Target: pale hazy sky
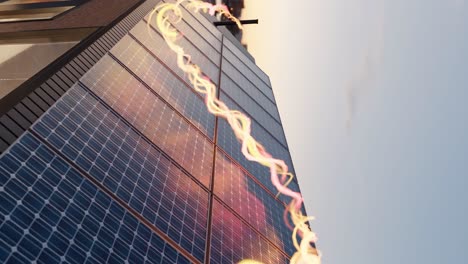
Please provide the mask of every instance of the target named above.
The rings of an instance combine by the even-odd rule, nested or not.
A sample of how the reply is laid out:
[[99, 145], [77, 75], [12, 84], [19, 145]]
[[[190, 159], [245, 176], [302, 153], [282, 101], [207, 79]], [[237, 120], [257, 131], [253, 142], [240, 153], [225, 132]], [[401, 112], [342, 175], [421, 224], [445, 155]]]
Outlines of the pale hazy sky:
[[259, 18], [260, 25], [246, 26], [245, 37], [258, 65], [270, 76], [296, 170], [306, 202], [308, 213], [318, 218], [311, 224], [319, 236], [318, 246], [323, 253], [323, 263], [333, 264], [350, 263], [376, 264], [405, 263], [467, 263], [468, 255], [468, 87], [468, 0], [415, 0], [411, 1], [361, 0], [310, 0], [286, 1], [246, 0], [245, 18]]

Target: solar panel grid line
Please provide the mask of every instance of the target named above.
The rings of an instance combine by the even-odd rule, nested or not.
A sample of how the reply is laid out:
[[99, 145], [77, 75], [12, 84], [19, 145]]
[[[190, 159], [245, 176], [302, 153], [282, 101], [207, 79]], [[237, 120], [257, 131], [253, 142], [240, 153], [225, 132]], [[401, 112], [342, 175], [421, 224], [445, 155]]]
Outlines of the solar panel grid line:
[[[181, 9], [184, 13], [183, 17], [187, 17], [186, 14], [189, 14], [189, 16], [196, 20], [199, 24], [203, 26], [203, 28], [219, 41], [223, 38], [223, 34], [219, 31], [217, 29], [214, 25], [199, 13], [195, 13], [188, 10], [187, 6], [187, 2], [182, 4], [182, 9]], [[163, 2], [170, 2], [172, 1], [163, 0]]]
[[131, 127], [134, 132], [135, 132], [154, 148], [159, 151], [162, 155], [173, 163], [176, 167], [182, 171], [205, 190], [208, 192], [209, 190], [199, 179], [194, 176], [183, 166], [170, 155], [167, 153], [157, 145], [151, 141], [148, 137], [135, 127], [109, 105], [98, 96], [91, 90], [86, 86], [81, 83], [79, 85], [84, 89], [92, 96], [102, 104], [107, 107], [110, 111], [124, 122], [127, 126]]
[[[221, 121], [218, 127], [219, 135], [223, 135], [218, 139], [218, 145], [227, 153], [252, 175], [260, 181], [267, 188], [273, 193], [277, 193], [276, 187], [271, 183], [270, 178], [270, 173], [268, 169], [260, 164], [254, 163], [246, 159], [242, 154], [240, 150], [241, 145], [240, 144], [235, 137], [229, 126], [226, 121]], [[294, 180], [290, 182], [289, 187], [293, 190], [297, 191], [297, 182]], [[279, 199], [289, 203], [290, 199], [286, 196], [280, 195]], [[294, 170], [291, 166], [291, 171], [294, 172]]]
[[[207, 77], [214, 83], [217, 84], [217, 71], [214, 69], [217, 69], [216, 64], [208, 58], [208, 56], [203, 53], [186, 38], [182, 37], [179, 41], [185, 41], [191, 45], [180, 44], [190, 51], [187, 52], [191, 54], [191, 61], [195, 64], [199, 65], [202, 73]], [[148, 26], [155, 32], [162, 38], [163, 38], [162, 34], [151, 24]], [[181, 71], [178, 67], [175, 68], [185, 77], [185, 73]], [[209, 66], [213, 66], [214, 67], [205, 68]], [[164, 46], [164, 48], [169, 49], [168, 47]], [[147, 22], [144, 18], [143, 21]], [[175, 54], [171, 54], [172, 56]]]
[[149, 53], [160, 63], [169, 71], [180, 81], [184, 83], [191, 91], [199, 97], [199, 99], [203, 101], [203, 99], [202, 95], [201, 95], [195, 91], [187, 81], [178, 74], [170, 67], [155, 54], [149, 49], [136, 37], [131, 33], [127, 34], [134, 40], [138, 43]]
[[[53, 111], [44, 116], [43, 121], [46, 116], [49, 120], [50, 119], [49, 116], [50, 115], [54, 112], [56, 112], [55, 109], [56, 107], [52, 108], [51, 109], [51, 110], [54, 109]], [[113, 164], [117, 165], [120, 164], [126, 164], [126, 162], [117, 162], [113, 161]], [[80, 163], [75, 157], [74, 159], [75, 161], [72, 160], [72, 162], [76, 163], [80, 166], [83, 166], [78, 164]], [[68, 135], [71, 133], [66, 131], [64, 132], [59, 132], [60, 134], [64, 134]], [[194, 183], [198, 185], [201, 191], [201, 189], [202, 185], [194, 181]], [[185, 178], [186, 176], [189, 180], [190, 177], [187, 177], [187, 176], [188, 175], [183, 172], [181, 172]], [[60, 126], [56, 128], [63, 130], [65, 129], [67, 129]], [[59, 146], [54, 146], [57, 150], [57, 147], [60, 147], [61, 151], [63, 151], [63, 148]], [[170, 193], [167, 193], [165, 194], [171, 196], [169, 195], [173, 192], [168, 192]], [[169, 196], [163, 196], [163, 199], [165, 199]], [[59, 121], [52, 121], [52, 123], [56, 123]], [[162, 204], [167, 204], [171, 202], [165, 202]], [[80, 101], [80, 105], [84, 103]], [[116, 191], [114, 187], [112, 191]], [[124, 201], [128, 202], [128, 198]], [[146, 143], [144, 144], [148, 144], [148, 143], [145, 139]], [[136, 135], [135, 131], [132, 132]], [[106, 111], [108, 111], [110, 112], [108, 108]], [[67, 147], [70, 149], [70, 146]], [[66, 154], [67, 158], [68, 157], [67, 155], [69, 154]], [[101, 126], [101, 130], [103, 129]], [[40, 128], [36, 128], [34, 129], [38, 129]], [[41, 131], [44, 129], [40, 129]], [[73, 144], [76, 144], [76, 140], [75, 143]], [[84, 110], [83, 113], [85, 113]], [[51, 123], [48, 121], [47, 121], [47, 122]], [[43, 132], [40, 133], [43, 134]], [[140, 160], [140, 158], [137, 159]], [[103, 183], [106, 184], [106, 182]], [[72, 103], [74, 102], [69, 102]]]
[[[245, 61], [241, 60], [237, 54], [240, 54], [243, 58], [245, 56], [234, 44], [230, 42], [226, 42], [226, 47], [227, 47], [226, 51], [225, 56], [231, 59], [229, 60], [236, 61], [235, 65], [239, 65], [240, 67], [244, 66], [248, 71], [244, 74], [249, 76], [252, 81], [270, 100], [275, 100], [270, 96], [274, 94], [270, 84], [270, 79], [266, 74], [264, 79], [257, 74], [251, 67], [249, 67]], [[266, 87], [266, 90], [260, 89], [260, 87]], [[247, 57], [248, 61], [246, 62], [251, 62]]]
[[[224, 55], [225, 58], [232, 62], [233, 65], [237, 65], [235, 67], [240, 71], [253, 83], [254, 83], [257, 88], [258, 89], [273, 102], [276, 104], [276, 101], [274, 97], [273, 90], [272, 90], [270, 85], [266, 84], [264, 80], [263, 80], [237, 56], [231, 50], [228, 46]], [[231, 44], [233, 49], [237, 49], [238, 48]], [[246, 71], [241, 71], [242, 67]], [[268, 80], [269, 82], [269, 77]]]
[[272, 134], [275, 133], [274, 137], [281, 141], [285, 141], [281, 144], [285, 145], [286, 140], [279, 117], [275, 117], [261, 104], [250, 96], [248, 92], [239, 87], [242, 86], [236, 82], [227, 74], [223, 74], [223, 77], [230, 79], [226, 88], [226, 84], [221, 87], [221, 91], [231, 99], [235, 101], [238, 106], [242, 105], [244, 109], [251, 108], [248, 110], [259, 110], [257, 111], [247, 111], [252, 118], [256, 120], [260, 123], [263, 119], [259, 115], [260, 113], [265, 114], [267, 118], [271, 118], [272, 122], [268, 122], [262, 126], [265, 126], [270, 124], [274, 124], [276, 129], [271, 128], [270, 131]]
[[[176, 23], [169, 23], [181, 33], [182, 37], [181, 39], [185, 39], [187, 41], [197, 50], [202, 54], [213, 64], [217, 66], [219, 65], [219, 62], [216, 62], [202, 50], [199, 46], [194, 43], [195, 42], [188, 37], [187, 36], [188, 34], [180, 30], [181, 24], [186, 22], [183, 20]], [[145, 17], [143, 20], [148, 23], [148, 19]], [[196, 34], [196, 31], [193, 32]], [[207, 41], [205, 40], [204, 40], [205, 42]], [[150, 21], [153, 22], [155, 21]]]
[[122, 39], [122, 42], [116, 45], [110, 52], [132, 72], [136, 75], [152, 89], [177, 109], [182, 114], [194, 122], [193, 123], [201, 129], [211, 138], [213, 138], [214, 122], [214, 116], [210, 114], [206, 108], [203, 100], [199, 94], [195, 92], [193, 88], [189, 87], [179, 79], [170, 71], [157, 59], [136, 41], [127, 36]]
[[217, 215], [213, 224], [212, 243], [212, 253], [210, 261], [217, 263], [236, 263], [244, 259], [254, 259], [263, 263], [268, 264], [288, 263], [288, 259], [287, 254], [280, 250], [267, 240], [265, 239], [239, 218], [236, 216], [226, 207], [215, 198], [214, 209]]
[[[150, 92], [144, 86], [122, 67], [111, 58], [107, 56], [86, 75], [81, 81], [99, 96], [110, 102], [109, 104], [118, 111], [125, 118], [163, 149], [170, 155], [174, 155], [181, 165], [186, 167], [192, 174], [201, 178], [205, 184], [211, 168], [211, 164], [203, 162], [203, 159], [212, 155], [212, 144], [201, 134], [175, 112]], [[134, 109], [130, 107], [131, 103], [138, 107]], [[113, 75], [108, 75], [111, 71]]]
[[[258, 235], [268, 242], [271, 245], [283, 254], [285, 257], [290, 258], [292, 254], [289, 254], [282, 248], [276, 243], [269, 238], [263, 233], [259, 231], [257, 227], [256, 227], [244, 217], [241, 215], [222, 199], [218, 196], [215, 193], [214, 198], [214, 199], [230, 212], [232, 214], [236, 217], [251, 229]], [[290, 240], [290, 237], [286, 238]]]
[[[270, 89], [271, 91], [271, 87], [266, 83], [265, 79], [269, 81], [269, 78], [254, 62], [249, 59], [243, 54], [242, 54], [240, 50], [234, 46], [235, 45], [229, 42], [226, 42], [226, 46], [232, 46], [227, 48], [242, 62], [245, 66], [253, 71], [257, 77], [259, 77]], [[242, 58], [240, 57], [244, 58], [246, 59], [240, 59]], [[258, 76], [261, 75], [263, 76]]]
[[[224, 75], [232, 81], [236, 80], [236, 82], [241, 91], [245, 93], [249, 97], [257, 104], [267, 111], [276, 121], [280, 123], [280, 119], [278, 109], [276, 105], [269, 99], [257, 88], [242, 75], [239, 70], [232, 66], [231, 62], [226, 62], [223, 71]], [[238, 90], [231, 86], [224, 87], [224, 90], [229, 93], [243, 94], [239, 91], [235, 92]]]
[[[235, 67], [235, 62], [230, 61], [228, 57], [225, 52], [224, 56], [225, 55], [224, 57], [230, 64], [232, 68], [233, 68], [244, 78], [254, 87], [258, 90], [261, 95], [263, 96], [270, 102], [275, 106], [276, 106], [276, 103], [273, 97], [273, 96], [272, 92], [270, 96], [266, 94], [265, 93], [262, 89], [259, 88], [257, 84], [255, 84], [251, 77], [246, 76], [245, 72], [241, 71], [236, 65]], [[247, 68], [248, 67], [245, 67], [249, 70], [251, 70]], [[269, 97], [272, 96], [272, 98]]]
[[255, 118], [247, 111], [241, 106], [240, 106], [238, 102], [232, 98], [232, 97], [221, 90], [220, 94], [221, 94], [229, 99], [235, 106], [238, 109], [244, 113], [255, 122], [257, 123], [259, 127], [260, 127], [273, 138], [280, 144], [288, 150], [289, 150], [286, 145], [277, 138], [274, 134]]
[[217, 156], [216, 171], [216, 181], [214, 194], [252, 226], [272, 242], [275, 241], [282, 241], [277, 243], [287, 254], [291, 255], [295, 252], [291, 237], [293, 232], [284, 224], [284, 215], [286, 208], [285, 204], [269, 193], [243, 171], [236, 164], [232, 162], [231, 158], [219, 152]]
[[204, 136], [205, 136], [208, 141], [210, 141], [210, 143], [214, 143], [212, 139], [207, 135], [206, 136], [206, 132], [201, 130], [197, 125], [193, 123], [193, 121], [188, 118], [165, 99], [156, 92], [144, 81], [136, 74], [122, 62], [111, 53], [108, 55], [112, 58], [124, 68], [136, 79], [142, 83], [153, 95], [157, 97], [168, 106], [190, 125]]
[[[197, 35], [197, 36], [205, 41], [217, 54], [221, 55], [221, 52], [217, 50], [221, 49], [221, 47], [218, 49], [215, 47], [213, 42], [205, 38], [206, 35], [203, 34], [198, 31], [200, 30], [195, 29], [194, 24], [186, 20], [187, 16], [183, 16], [184, 25], [185, 25], [191, 29], [193, 33]], [[223, 35], [221, 38], [221, 43], [217, 38], [218, 42], [217, 43], [221, 45], [222, 45], [222, 41]], [[203, 25], [199, 23], [197, 24], [201, 25], [203, 28]], [[178, 25], [177, 23], [176, 25]], [[219, 66], [219, 63], [218, 64]]]
[[[89, 175], [65, 156], [59, 152], [55, 150], [55, 148], [46, 141], [42, 139], [40, 135], [36, 134], [34, 130], [29, 130], [27, 134], [20, 138], [19, 141], [24, 137], [32, 137], [52, 152], [58, 157], [62, 160], [66, 162], [70, 169], [66, 171], [60, 172], [56, 171], [56, 176], [60, 178], [60, 174], [63, 173], [68, 174], [69, 170], [73, 169], [75, 171], [83, 178], [90, 182], [100, 191], [111, 198], [108, 201], [108, 205], [112, 206], [111, 205], [112, 201], [116, 201], [118, 205], [122, 207], [129, 212], [132, 216], [140, 221], [147, 228], [157, 235], [167, 243], [177, 250], [181, 254], [188, 259], [193, 263], [200, 263], [190, 254], [180, 247], [169, 238], [163, 233], [156, 228], [144, 218], [142, 217], [118, 197], [116, 196], [106, 188]], [[66, 216], [77, 218], [77, 215], [69, 215], [64, 213], [66, 209], [69, 205], [56, 203], [60, 201], [56, 199], [54, 200], [49, 200], [53, 203], [48, 206], [59, 209], [62, 213], [62, 219]], [[96, 236], [98, 231], [99, 230], [95, 231], [89, 228], [90, 226], [83, 222], [87, 219], [83, 217], [83, 220], [81, 220], [79, 225], [88, 230], [84, 230], [83, 232], [86, 233], [93, 232]], [[64, 190], [62, 185], [62, 188], [55, 188], [54, 186], [55, 193], [51, 194], [52, 195], [59, 193], [63, 196], [67, 194], [61, 190]], [[101, 222], [101, 229], [114, 228], [112, 224], [105, 224], [105, 222]], [[122, 226], [122, 220], [120, 220], [120, 224], [117, 230], [112, 230], [114, 234], [119, 233]], [[118, 245], [114, 244], [119, 240], [115, 239], [113, 244], [109, 244], [112, 254], [112, 246], [115, 246], [115, 249], [118, 250]], [[87, 194], [92, 196], [93, 202], [95, 198], [100, 193], [95, 192], [95, 194], [87, 192]], [[86, 214], [87, 218], [88, 217], [94, 218], [92, 211], [90, 211], [90, 214]], [[105, 262], [111, 260], [109, 254], [108, 258], [99, 260]], [[54, 167], [47, 166], [47, 169], [50, 170], [55, 171]], [[36, 166], [38, 161], [44, 161], [40, 158], [36, 158]], [[61, 184], [65, 179], [58, 182], [53, 183], [55, 184]], [[64, 208], [57, 208], [57, 206], [67, 206]], [[63, 234], [61, 235], [62, 239], [66, 239]], [[20, 199], [21, 202], [22, 197], [16, 197], [16, 199]], [[56, 237], [51, 242], [60, 238]], [[32, 150], [33, 156], [35, 152], [33, 148]], [[110, 218], [103, 218], [100, 220], [105, 220]], [[98, 203], [96, 206], [102, 208]], [[61, 249], [57, 248], [54, 248], [56, 251]], [[107, 243], [104, 239], [102, 243]], [[61, 254], [66, 254], [63, 250]], [[66, 259], [62, 258], [61, 260], [62, 262]], [[111, 236], [113, 235], [110, 232], [109, 234]], [[43, 179], [40, 176], [39, 179]], [[87, 191], [84, 188], [83, 191]], [[126, 217], [123, 214], [122, 217]], [[28, 230], [26, 227], [24, 230]], [[57, 228], [53, 229], [57, 231]], [[47, 237], [46, 240], [50, 240]], [[120, 262], [124, 262], [121, 259]], [[45, 196], [48, 197], [54, 197], [50, 196]], [[52, 157], [54, 160], [56, 159]], [[99, 243], [101, 243], [100, 239]], [[114, 252], [118, 254], [118, 252]], [[76, 242], [80, 243], [79, 241]], [[73, 200], [69, 199], [71, 201]]]
[[278, 198], [276, 197], [276, 193], [274, 193], [261, 182], [258, 178], [254, 176], [243, 166], [236, 160], [225, 150], [218, 145], [217, 146], [217, 151], [219, 151], [224, 155], [234, 164], [245, 174], [252, 180], [256, 183], [273, 198], [279, 202], [285, 207], [286, 207], [286, 203]]
[[[217, 144], [218, 133], [217, 131], [218, 127], [218, 123], [219, 117], [215, 115], [214, 138], [214, 147], [212, 164], [213, 164], [212, 168], [210, 184], [209, 189], [210, 190], [209, 195], [208, 211], [207, 230], [206, 238], [205, 257], [205, 263], [208, 264], [210, 263], [211, 245], [211, 235], [212, 229], [213, 209], [214, 190], [215, 182], [215, 173], [216, 167], [217, 149], [218, 151]], [[216, 88], [217, 92], [216, 95], [219, 100], [219, 96], [221, 81], [222, 58], [224, 35], [221, 39], [220, 54], [219, 70], [218, 79], [218, 85]]]

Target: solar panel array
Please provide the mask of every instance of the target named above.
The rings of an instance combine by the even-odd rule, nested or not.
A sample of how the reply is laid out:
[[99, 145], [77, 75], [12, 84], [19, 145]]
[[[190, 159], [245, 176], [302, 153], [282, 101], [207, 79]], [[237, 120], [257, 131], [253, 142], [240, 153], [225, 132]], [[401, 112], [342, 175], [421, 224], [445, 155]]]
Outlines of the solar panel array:
[[[137, 263], [233, 263], [248, 258], [270, 263], [286, 263], [294, 250], [291, 240], [292, 232], [284, 224], [283, 215], [287, 197], [275, 198], [276, 191], [270, 182], [268, 169], [246, 160], [240, 152], [240, 145], [226, 122], [215, 118], [206, 110], [202, 96], [191, 88], [186, 75], [176, 66], [174, 54], [165, 44], [159, 32], [143, 18], [88, 70], [0, 157], [0, 263], [52, 263], [65, 261], [75, 263], [129, 262]], [[285, 160], [293, 172], [293, 166], [268, 77], [246, 56], [224, 37], [203, 15], [192, 12], [183, 7], [184, 20], [174, 26], [184, 34], [180, 43], [213, 82], [219, 85], [220, 98], [230, 107], [247, 113], [252, 119], [252, 133], [274, 156]], [[293, 181], [289, 187], [298, 191], [297, 181]]]

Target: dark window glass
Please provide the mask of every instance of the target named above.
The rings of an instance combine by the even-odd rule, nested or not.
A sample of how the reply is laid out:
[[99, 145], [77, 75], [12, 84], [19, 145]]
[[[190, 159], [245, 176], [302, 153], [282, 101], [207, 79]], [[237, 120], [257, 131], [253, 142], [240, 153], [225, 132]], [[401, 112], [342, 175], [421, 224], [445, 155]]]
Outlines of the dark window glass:
[[[126, 210], [99, 189], [89, 192], [91, 183], [83, 177], [77, 180], [77, 172], [61, 160], [68, 171], [62, 175], [57, 189], [45, 184], [54, 197], [62, 197], [61, 203], [65, 209], [58, 209], [52, 201], [37, 195], [34, 187], [41, 182], [49, 181], [50, 170], [46, 170], [37, 175], [37, 180], [28, 192], [28, 199], [19, 199], [14, 207], [3, 213], [3, 220], [0, 224], [0, 249], [2, 262], [15, 262], [28, 263], [36, 260], [46, 263], [58, 263], [68, 260], [74, 262], [79, 261], [98, 262], [127, 261], [133, 264], [142, 259], [151, 263], [157, 263], [150, 256], [147, 251], [142, 252], [136, 245], [143, 244], [152, 251], [154, 255], [166, 255], [185, 263], [189, 263], [187, 259], [151, 231]], [[50, 160], [46, 162], [51, 152], [27, 131], [16, 143], [16, 147], [8, 149], [0, 158], [0, 167], [4, 167], [6, 158], [17, 159], [23, 150], [30, 153], [30, 157], [35, 157], [47, 167], [53, 166]], [[75, 187], [67, 191], [75, 199], [66, 199], [62, 189], [63, 183]], [[80, 201], [79, 196], [86, 197], [95, 213], [90, 212]], [[9, 181], [16, 181], [22, 184], [24, 179], [19, 172], [10, 177]], [[29, 208], [39, 204], [43, 205], [40, 213], [29, 212]], [[3, 183], [1, 195], [12, 195], [13, 191], [5, 188]], [[14, 219], [20, 211], [33, 216]], [[113, 219], [108, 223], [95, 217], [95, 215], [103, 215], [105, 219]], [[20, 167], [25, 168], [30, 166], [24, 162]], [[42, 153], [38, 151], [38, 146], [43, 149]], [[31, 222], [25, 224], [26, 219]], [[146, 239], [150, 235], [152, 240]]]

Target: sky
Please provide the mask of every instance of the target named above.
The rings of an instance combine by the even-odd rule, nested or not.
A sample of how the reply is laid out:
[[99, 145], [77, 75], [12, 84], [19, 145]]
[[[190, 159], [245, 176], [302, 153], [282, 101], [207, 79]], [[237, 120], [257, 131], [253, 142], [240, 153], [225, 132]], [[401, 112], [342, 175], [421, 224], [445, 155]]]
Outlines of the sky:
[[245, 0], [244, 18], [259, 18], [259, 25], [246, 25], [244, 40], [257, 63], [270, 77], [296, 171], [303, 194], [308, 214], [316, 217], [311, 226], [319, 237], [318, 246], [323, 254], [323, 263], [331, 264], [352, 263], [368, 264], [407, 263], [466, 263], [468, 249], [468, 175], [468, 1], [460, 0], [393, 1], [379, 0], [307, 0], [285, 1]]

